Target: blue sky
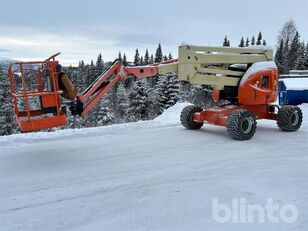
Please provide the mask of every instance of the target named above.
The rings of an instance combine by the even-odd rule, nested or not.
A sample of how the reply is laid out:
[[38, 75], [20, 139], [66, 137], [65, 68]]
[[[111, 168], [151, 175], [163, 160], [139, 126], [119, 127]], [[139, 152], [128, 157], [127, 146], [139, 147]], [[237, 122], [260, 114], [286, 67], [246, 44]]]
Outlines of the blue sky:
[[33, 60], [42, 59], [54, 52], [61, 51], [60, 61], [65, 64], [75, 64], [82, 59], [89, 63], [91, 58], [96, 59], [97, 54], [101, 52], [104, 60], [112, 60], [117, 57], [119, 50], [127, 54], [129, 60], [133, 59], [134, 49], [138, 48], [143, 55], [147, 47], [150, 52], [155, 52], [157, 45], [161, 42], [164, 53], [172, 52], [175, 57], [177, 54], [177, 48], [182, 42], [201, 45], [221, 45], [225, 34], [230, 40], [232, 45], [237, 46], [242, 36], [248, 36], [257, 35], [261, 30], [269, 46], [275, 47], [278, 33], [284, 23], [290, 18], [294, 19], [298, 27], [302, 39], [308, 42], [308, 22], [307, 18], [308, 6], [308, 0], [219, 0], [192, 0], [188, 1], [180, 0], [129, 0], [125, 1], [115, 0], [15, 0], [0, 0], [0, 57], [5, 57], [23, 60]]

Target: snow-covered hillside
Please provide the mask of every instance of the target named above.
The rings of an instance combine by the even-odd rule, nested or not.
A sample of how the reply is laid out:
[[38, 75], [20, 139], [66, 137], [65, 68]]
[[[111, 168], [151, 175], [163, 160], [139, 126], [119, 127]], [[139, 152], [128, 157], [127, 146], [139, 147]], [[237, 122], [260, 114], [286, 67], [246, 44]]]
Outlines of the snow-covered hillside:
[[[179, 123], [179, 113], [186, 104], [178, 104], [153, 121], [142, 122], [87, 129], [58, 131], [50, 133], [31, 133], [0, 137], [0, 230], [125, 230], [246, 230], [295, 230], [302, 231], [308, 228], [308, 120], [305, 116], [302, 128], [297, 133], [287, 133], [279, 131], [274, 121], [259, 121], [256, 135], [249, 141], [236, 141], [227, 136], [226, 128], [208, 125], [197, 131], [185, 130]], [[299, 214], [298, 220], [293, 223], [272, 223], [267, 221], [263, 223], [241, 224], [229, 222], [223, 224], [215, 222], [212, 216], [212, 199], [217, 198], [220, 202], [231, 205], [231, 199], [245, 197], [248, 204], [265, 205], [267, 198], [272, 198], [277, 205], [292, 204], [298, 208]], [[308, 115], [308, 105], [302, 106], [304, 114]]]
[[3, 69], [7, 69], [10, 63], [17, 62], [17, 60], [7, 58], [1, 57], [0, 58], [0, 65]]

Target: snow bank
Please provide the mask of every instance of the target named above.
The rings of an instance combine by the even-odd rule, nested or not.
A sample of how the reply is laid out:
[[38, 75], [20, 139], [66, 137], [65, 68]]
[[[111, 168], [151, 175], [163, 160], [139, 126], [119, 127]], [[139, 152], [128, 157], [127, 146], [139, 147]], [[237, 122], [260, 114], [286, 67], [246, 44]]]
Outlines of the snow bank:
[[[36, 143], [41, 141], [53, 139], [56, 140], [64, 139], [72, 137], [76, 138], [81, 137], [109, 135], [115, 134], [120, 132], [122, 133], [131, 133], [139, 130], [151, 128], [151, 129], [169, 127], [180, 125], [180, 114], [182, 110], [185, 106], [190, 105], [189, 103], [178, 103], [165, 111], [159, 116], [153, 120], [149, 121], [143, 121], [105, 126], [89, 128], [71, 129], [57, 130], [49, 132], [41, 132], [29, 133], [15, 134], [7, 136], [0, 136], [0, 147], [7, 146], [17, 146], [26, 144], [31, 143]], [[304, 111], [308, 111], [308, 104], [304, 104], [300, 107], [306, 110]]]
[[284, 79], [278, 80], [284, 82], [285, 85], [287, 90], [308, 90], [308, 78], [286, 78]]
[[164, 125], [175, 125], [179, 124], [180, 116], [180, 114], [182, 110], [185, 106], [190, 105], [189, 103], [177, 103], [177, 104], [171, 107], [165, 111], [159, 116], [153, 120], [153, 124], [157, 125], [155, 126]]
[[110, 126], [105, 126], [89, 128], [71, 129], [57, 130], [50, 132], [41, 132], [29, 133], [17, 134], [6, 136], [0, 136], [0, 146], [7, 145], [21, 145], [27, 143], [32, 143], [37, 142], [41, 140], [54, 139], [61, 139], [69, 137], [77, 137], [94, 136], [107, 135], [114, 134], [120, 131], [126, 132], [128, 133], [137, 130], [147, 128], [158, 128], [178, 125], [180, 122], [180, 114], [182, 110], [185, 106], [190, 105], [187, 103], [177, 103], [177, 104], [163, 112], [163, 114], [159, 116], [152, 121], [140, 121], [131, 123], [108, 125]]

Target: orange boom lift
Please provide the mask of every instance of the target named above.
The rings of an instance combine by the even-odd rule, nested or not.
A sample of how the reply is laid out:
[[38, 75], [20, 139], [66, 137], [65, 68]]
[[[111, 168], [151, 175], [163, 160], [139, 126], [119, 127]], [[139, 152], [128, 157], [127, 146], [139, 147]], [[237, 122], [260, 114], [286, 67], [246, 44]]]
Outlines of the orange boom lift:
[[[180, 80], [192, 84], [204, 84], [213, 87], [213, 97], [215, 101], [224, 100], [230, 102], [225, 105], [208, 109], [203, 109], [193, 105], [184, 108], [180, 117], [182, 125], [191, 130], [200, 129], [204, 123], [208, 123], [226, 127], [229, 134], [232, 138], [240, 140], [249, 140], [255, 133], [257, 119], [264, 119], [275, 120], [281, 130], [291, 132], [299, 129], [302, 122], [302, 113], [299, 107], [289, 105], [281, 107], [273, 104], [277, 100], [278, 88], [278, 70], [272, 59], [272, 51], [265, 48], [235, 48], [207, 47], [188, 45], [179, 46], [179, 58], [146, 66], [131, 67], [125, 66], [117, 60], [103, 73], [83, 92], [78, 94], [74, 100], [68, 103], [61, 103], [61, 95], [70, 88], [70, 83], [60, 83], [59, 75], [57, 71], [58, 61], [54, 58], [61, 53], [53, 55], [44, 61], [32, 62], [18, 62], [10, 65], [8, 71], [13, 99], [13, 103], [17, 122], [19, 127], [22, 132], [36, 131], [65, 125], [67, 121], [66, 112], [67, 106], [73, 115], [86, 115], [118, 81], [122, 81], [131, 76], [138, 78], [143, 78], [176, 71]], [[65, 86], [60, 89], [61, 84]]]

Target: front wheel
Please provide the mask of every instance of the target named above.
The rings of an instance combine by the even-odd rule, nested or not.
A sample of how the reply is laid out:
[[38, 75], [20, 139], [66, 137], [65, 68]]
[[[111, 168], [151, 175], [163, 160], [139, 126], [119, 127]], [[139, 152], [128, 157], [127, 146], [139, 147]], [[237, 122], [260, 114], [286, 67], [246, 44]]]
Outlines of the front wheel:
[[257, 122], [256, 123], [256, 118], [252, 112], [245, 110], [240, 109], [234, 111], [228, 116], [227, 123], [227, 131], [230, 136], [234, 139], [241, 140], [248, 140], [254, 136], [256, 130], [256, 126]]
[[193, 121], [193, 115], [198, 112], [201, 112], [202, 110], [202, 108], [192, 105], [188, 105], [190, 106], [187, 106], [182, 110], [180, 118], [181, 122], [182, 125], [186, 128], [191, 130], [195, 130], [200, 129], [203, 125], [203, 123], [200, 123]]
[[300, 127], [302, 123], [303, 115], [301, 110], [299, 107], [290, 105], [285, 105], [280, 108], [278, 112], [277, 124], [280, 130], [287, 132], [292, 132], [297, 131]]

